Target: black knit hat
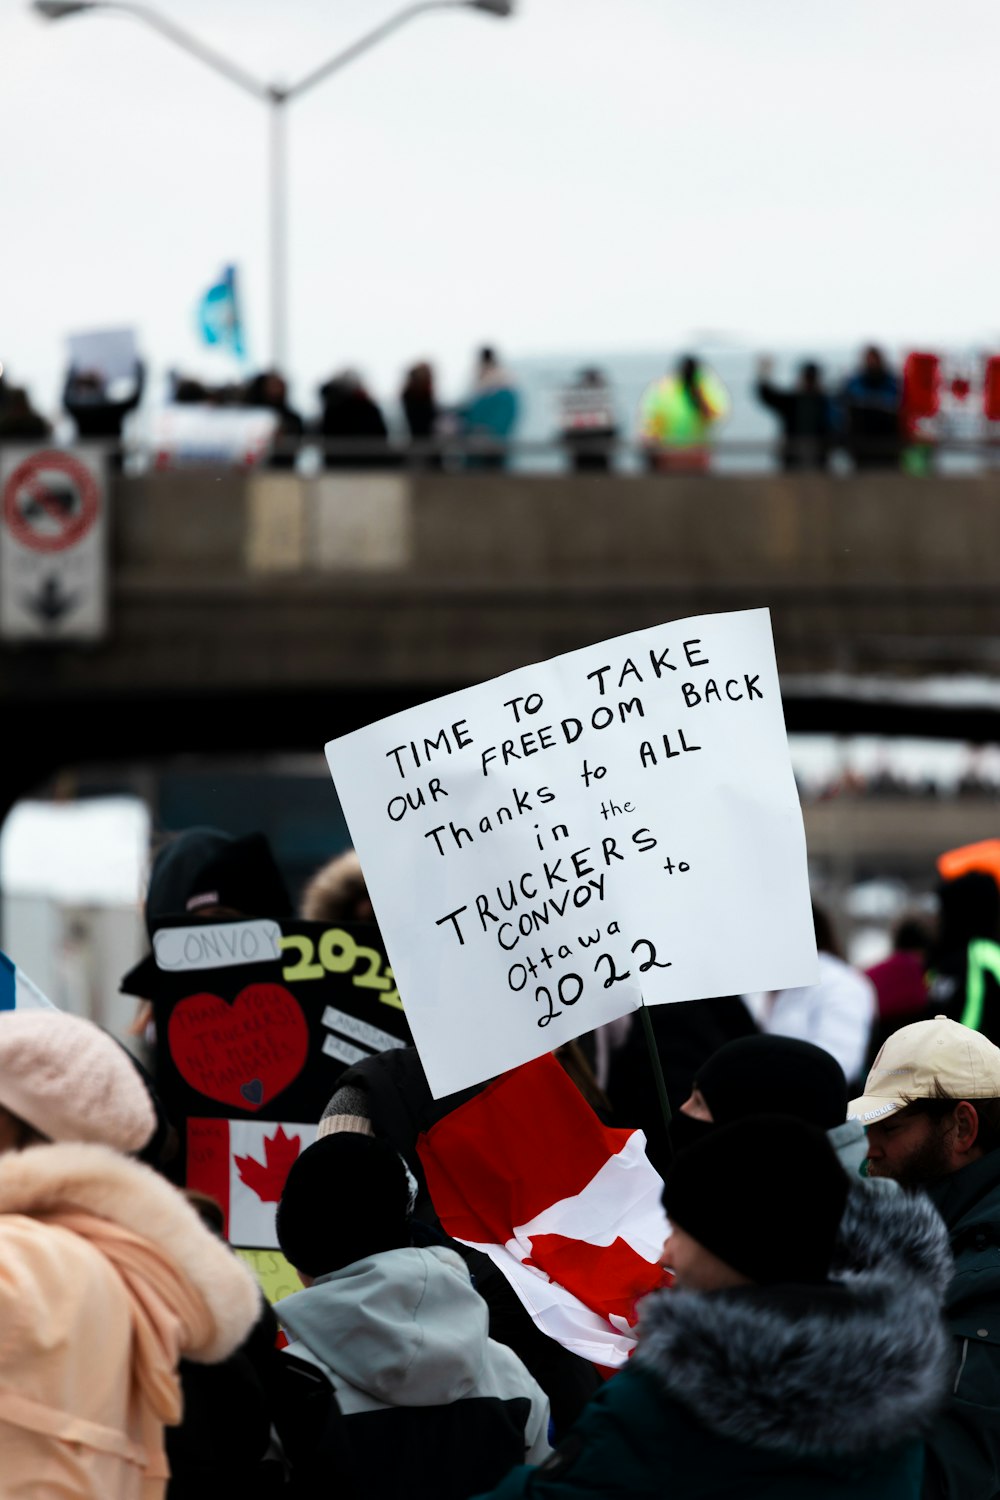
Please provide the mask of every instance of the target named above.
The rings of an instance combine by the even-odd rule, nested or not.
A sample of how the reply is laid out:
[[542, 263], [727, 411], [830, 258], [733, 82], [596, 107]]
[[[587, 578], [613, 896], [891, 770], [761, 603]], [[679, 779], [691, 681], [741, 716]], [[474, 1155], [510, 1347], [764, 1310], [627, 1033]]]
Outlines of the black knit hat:
[[838, 1062], [825, 1050], [806, 1041], [774, 1035], [756, 1035], [731, 1041], [715, 1052], [699, 1070], [693, 1085], [701, 1092], [716, 1124], [726, 1124], [768, 1111], [782, 1114], [827, 1130], [844, 1123], [847, 1114], [848, 1090], [845, 1076]]
[[280, 919], [293, 915], [289, 897], [266, 836], [256, 833], [239, 838], [213, 828], [193, 827], [173, 837], [160, 850], [152, 867], [145, 905], [147, 926], [150, 936], [165, 920], [194, 912], [203, 907], [226, 907], [246, 916]]
[[312, 1277], [324, 1275], [377, 1253], [410, 1245], [409, 1185], [404, 1164], [396, 1152], [375, 1138], [353, 1133], [338, 1133], [319, 1139], [296, 1159], [288, 1176], [276, 1216], [277, 1237], [282, 1252], [296, 1269]]
[[[145, 904], [146, 927], [151, 941], [156, 930], [175, 921], [195, 922], [201, 914], [219, 907], [239, 916], [272, 918], [279, 921], [292, 915], [291, 901], [266, 836], [256, 833], [238, 839], [220, 830], [194, 826], [171, 838], [159, 852], [153, 864]], [[151, 952], [124, 976], [119, 986], [122, 992], [149, 1000], [157, 996], [161, 973]]]
[[823, 1131], [814, 1126], [783, 1116], [756, 1116], [722, 1127], [678, 1155], [667, 1177], [662, 1200], [670, 1220], [725, 1263], [759, 1285], [825, 1282], [848, 1190], [848, 1179]]

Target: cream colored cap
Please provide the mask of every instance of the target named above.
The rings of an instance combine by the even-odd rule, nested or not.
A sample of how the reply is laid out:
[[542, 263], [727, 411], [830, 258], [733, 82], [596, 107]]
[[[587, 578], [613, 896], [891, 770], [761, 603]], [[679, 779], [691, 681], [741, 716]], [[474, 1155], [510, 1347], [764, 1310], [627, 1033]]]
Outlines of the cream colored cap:
[[877, 1056], [867, 1078], [863, 1096], [850, 1102], [847, 1117], [867, 1126], [893, 1114], [914, 1100], [932, 1098], [941, 1093], [953, 1099], [1000, 1098], [1000, 1049], [980, 1033], [940, 1015], [902, 1028], [887, 1039]]

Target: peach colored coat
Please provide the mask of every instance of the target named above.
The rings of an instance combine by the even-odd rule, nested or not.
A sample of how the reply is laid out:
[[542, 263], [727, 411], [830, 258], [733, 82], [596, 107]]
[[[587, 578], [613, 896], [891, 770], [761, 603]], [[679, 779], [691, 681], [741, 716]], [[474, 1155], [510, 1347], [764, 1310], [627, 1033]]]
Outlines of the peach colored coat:
[[0, 1157], [0, 1497], [11, 1500], [161, 1500], [168, 1476], [162, 1430], [182, 1418], [177, 1363], [182, 1356], [210, 1363], [224, 1358], [243, 1341], [260, 1314], [260, 1295], [249, 1273], [205, 1227], [179, 1193], [152, 1171], [99, 1145], [39, 1145]]

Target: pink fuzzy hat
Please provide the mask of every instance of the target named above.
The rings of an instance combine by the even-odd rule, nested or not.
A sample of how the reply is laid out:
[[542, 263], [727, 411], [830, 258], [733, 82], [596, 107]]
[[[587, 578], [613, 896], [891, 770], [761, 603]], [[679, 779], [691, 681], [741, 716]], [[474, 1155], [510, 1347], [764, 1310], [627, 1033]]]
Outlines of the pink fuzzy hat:
[[92, 1022], [55, 1010], [0, 1011], [0, 1105], [52, 1141], [101, 1143], [125, 1153], [139, 1152], [151, 1139], [156, 1126], [155, 1108], [139, 1073], [124, 1049]]

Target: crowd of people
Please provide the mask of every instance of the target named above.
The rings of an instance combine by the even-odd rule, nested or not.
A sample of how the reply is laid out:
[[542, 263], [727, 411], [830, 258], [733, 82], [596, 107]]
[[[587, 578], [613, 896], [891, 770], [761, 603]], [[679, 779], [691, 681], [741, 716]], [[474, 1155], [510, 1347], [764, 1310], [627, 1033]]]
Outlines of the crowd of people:
[[913, 776], [885, 765], [867, 773], [853, 768], [840, 772], [817, 784], [799, 782], [800, 798], [804, 801], [829, 801], [840, 797], [900, 800], [917, 799], [956, 798], [966, 800], [996, 797], [1000, 791], [1000, 783], [989, 767], [981, 767], [973, 762], [964, 769], [953, 782], [939, 779], [932, 775]]
[[[406, 435], [393, 434], [390, 421], [358, 371], [346, 367], [318, 387], [319, 417], [310, 423], [290, 404], [287, 382], [279, 371], [263, 370], [246, 379], [214, 385], [176, 372], [170, 376], [169, 404], [214, 410], [255, 410], [274, 415], [273, 435], [268, 448], [268, 463], [274, 468], [294, 469], [304, 440], [320, 444], [326, 468], [384, 468], [404, 461], [440, 469], [449, 453], [458, 452], [463, 468], [501, 468], [518, 420], [520, 400], [517, 383], [495, 350], [486, 346], [478, 352], [474, 377], [465, 400], [448, 406], [439, 399], [432, 365], [421, 361], [408, 371], [398, 399]], [[102, 441], [121, 449], [125, 420], [140, 405], [145, 385], [145, 367], [138, 361], [128, 391], [118, 391], [96, 370], [69, 368], [61, 402], [73, 425], [76, 441]], [[44, 442], [53, 435], [53, 424], [35, 410], [26, 388], [11, 385], [0, 372], [0, 442]]]
[[347, 368], [330, 377], [318, 390], [320, 412], [317, 421], [308, 424], [289, 404], [286, 381], [275, 371], [262, 372], [243, 384], [213, 387], [180, 376], [174, 377], [172, 398], [175, 403], [262, 409], [275, 413], [276, 425], [269, 461], [272, 467], [293, 468], [304, 437], [320, 443], [326, 468], [385, 468], [405, 461], [426, 467], [441, 468], [450, 449], [459, 449], [465, 467], [493, 468], [503, 466], [506, 446], [518, 419], [519, 399], [516, 382], [493, 348], [485, 347], [478, 353], [475, 374], [467, 398], [457, 406], [445, 406], [438, 397], [432, 365], [422, 361], [408, 371], [398, 398], [406, 439], [394, 438], [390, 422], [358, 371]]
[[[909, 392], [913, 382], [892, 369], [882, 350], [872, 344], [864, 349], [857, 369], [837, 387], [826, 386], [821, 366], [813, 360], [802, 362], [793, 385], [781, 387], [773, 381], [773, 361], [767, 357], [759, 361], [755, 386], [756, 399], [775, 416], [780, 433], [779, 460], [785, 471], [827, 471], [836, 453], [842, 453], [855, 471], [897, 469], [916, 444], [915, 417], [927, 415], [923, 406], [916, 412]], [[641, 433], [649, 466], [655, 470], [705, 472], [709, 467], [713, 435], [730, 413], [730, 397], [716, 375], [693, 355], [682, 356], [675, 371], [648, 389], [643, 400]]]
[[882, 351], [874, 345], [864, 349], [859, 366], [837, 390], [826, 389], [821, 368], [813, 361], [802, 363], [795, 385], [782, 389], [773, 384], [771, 361], [762, 359], [758, 371], [756, 397], [776, 416], [782, 433], [781, 462], [785, 470], [826, 469], [836, 449], [844, 449], [856, 470], [899, 468], [908, 423], [902, 378], [890, 367]]
[[[466, 397], [456, 405], [440, 399], [433, 367], [424, 360], [408, 369], [398, 396], [398, 413], [385, 411], [357, 370], [345, 367], [318, 388], [319, 416], [308, 421], [290, 404], [287, 381], [278, 370], [263, 370], [243, 380], [213, 385], [179, 373], [171, 375], [169, 401], [173, 405], [266, 411], [275, 418], [267, 462], [274, 468], [294, 469], [304, 441], [318, 445], [329, 468], [383, 468], [399, 464], [464, 470], [502, 468], [517, 437], [523, 404], [517, 379], [492, 347], [483, 347]], [[777, 420], [779, 464], [786, 470], [826, 470], [839, 453], [857, 470], [906, 468], [926, 472], [930, 446], [916, 437], [916, 418], [925, 414], [926, 394], [909, 367], [896, 373], [878, 346], [868, 346], [850, 377], [829, 387], [817, 362], [804, 362], [791, 386], [775, 384], [771, 359], [760, 360], [754, 390], [757, 399]], [[608, 471], [621, 464], [626, 448], [637, 447], [651, 473], [702, 473], [710, 469], [713, 446], [732, 409], [732, 396], [716, 372], [695, 354], [683, 354], [673, 369], [647, 387], [637, 413], [620, 413], [609, 378], [598, 367], [586, 367], [558, 396], [558, 442], [574, 472]], [[120, 447], [125, 419], [139, 406], [145, 386], [145, 369], [138, 360], [127, 390], [112, 389], [97, 370], [70, 368], [61, 402], [79, 441], [100, 440]], [[52, 424], [34, 409], [26, 389], [6, 384], [0, 374], [0, 441], [44, 442], [52, 433]]]
[[[164, 1113], [148, 1006], [137, 1027], [154, 1049], [147, 1067], [92, 1022], [51, 1009], [0, 1008], [0, 1492], [11, 1500], [58, 1495], [67, 1500], [365, 1497], [375, 1500], [572, 1500], [579, 1496], [751, 1500], [774, 1496], [885, 1500], [990, 1500], [1000, 1489], [1000, 1190], [1000, 883], [975, 857], [948, 866], [936, 933], [907, 923], [889, 960], [862, 976], [839, 955], [829, 921], [815, 908], [820, 982], [809, 989], [657, 1007], [654, 1013], [674, 1116], [669, 1130], [648, 1106], [655, 1092], [639, 1034], [625, 1021], [556, 1050], [566, 1075], [604, 1124], [647, 1127], [649, 1157], [661, 1171], [668, 1229], [660, 1257], [662, 1284], [635, 1307], [635, 1353], [620, 1370], [600, 1369], [540, 1331], [490, 1258], [444, 1232], [417, 1146], [420, 1133], [468, 1096], [434, 1102], [412, 1046], [376, 1053], [342, 1072], [316, 1132], [273, 1194], [277, 1240], [301, 1287], [269, 1307], [249, 1271], [223, 1242], [220, 1203], [174, 1185], [183, 1122]], [[292, 904], [265, 840], [195, 828], [168, 841], [154, 862], [145, 911], [151, 937], [169, 924], [286, 916]], [[328, 923], [374, 922], [361, 865], [351, 851], [320, 871], [300, 898], [303, 916]]]
[[[439, 468], [499, 468], [505, 465], [510, 442], [516, 437], [521, 404], [516, 379], [491, 348], [483, 348], [467, 400], [457, 406], [446, 406], [437, 398], [433, 366], [423, 361], [408, 370], [398, 399], [406, 435], [402, 444], [391, 436], [393, 426], [356, 371], [346, 369], [319, 388], [321, 415], [311, 428], [288, 406], [285, 380], [268, 371], [241, 385], [209, 389], [198, 382], [177, 378], [174, 387], [174, 401], [267, 408], [275, 412], [278, 424], [270, 461], [276, 467], [293, 467], [300, 440], [307, 432], [321, 440], [327, 467], [382, 467], [403, 461]], [[732, 410], [732, 396], [718, 375], [701, 359], [690, 354], [681, 356], [674, 370], [648, 386], [635, 419], [621, 420], [609, 378], [598, 367], [587, 367], [559, 396], [559, 440], [575, 472], [608, 472], [615, 467], [624, 444], [637, 444], [649, 473], [704, 473], [710, 468], [713, 442]], [[846, 453], [855, 469], [899, 467], [907, 427], [903, 384], [876, 347], [867, 348], [857, 371], [837, 391], [826, 390], [819, 365], [804, 363], [795, 386], [782, 390], [771, 381], [771, 361], [761, 361], [755, 390], [758, 400], [776, 415], [781, 435], [778, 457], [788, 470], [827, 469], [835, 452]]]

